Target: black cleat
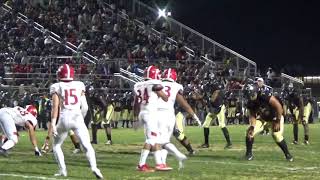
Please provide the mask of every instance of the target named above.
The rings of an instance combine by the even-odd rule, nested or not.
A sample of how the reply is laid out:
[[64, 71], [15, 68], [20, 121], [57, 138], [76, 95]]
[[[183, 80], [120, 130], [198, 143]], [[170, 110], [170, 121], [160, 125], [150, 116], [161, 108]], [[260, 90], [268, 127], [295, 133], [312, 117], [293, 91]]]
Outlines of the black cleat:
[[196, 152], [193, 150], [191, 151], [189, 151], [188, 155], [191, 156], [195, 155]]
[[251, 153], [247, 154], [246, 154], [245, 158], [247, 158], [245, 159], [249, 161], [253, 160], [253, 154]]
[[5, 156], [3, 157], [8, 157], [8, 155], [7, 150], [4, 149], [0, 147], [0, 155]]
[[225, 147], [223, 148], [226, 149], [231, 149], [232, 147], [232, 143], [227, 143]]
[[287, 154], [286, 157], [287, 161], [292, 162], [293, 160], [293, 156], [291, 154]]
[[309, 145], [309, 141], [307, 140], [305, 140], [304, 143], [305, 145]]
[[297, 145], [298, 145], [298, 141], [295, 140], [291, 143]]
[[204, 148], [209, 148], [209, 144], [203, 143], [205, 144], [203, 144], [199, 147]]

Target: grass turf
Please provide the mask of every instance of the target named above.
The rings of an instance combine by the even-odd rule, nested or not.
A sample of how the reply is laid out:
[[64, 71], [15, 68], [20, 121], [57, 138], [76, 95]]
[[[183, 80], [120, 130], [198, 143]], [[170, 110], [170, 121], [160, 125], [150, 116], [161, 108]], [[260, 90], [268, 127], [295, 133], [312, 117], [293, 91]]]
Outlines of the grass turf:
[[[174, 168], [174, 170], [167, 172], [144, 173], [136, 171], [135, 168], [139, 160], [141, 150], [144, 140], [143, 129], [136, 131], [129, 129], [113, 129], [112, 133], [113, 145], [111, 146], [105, 145], [105, 137], [104, 130], [99, 130], [98, 145], [93, 145], [96, 152], [98, 166], [102, 172], [106, 179], [148, 179], [152, 180], [163, 179], [181, 179], [185, 180], [190, 179], [319, 179], [319, 165], [320, 155], [318, 152], [320, 148], [320, 129], [318, 124], [310, 124], [310, 146], [303, 145], [303, 130], [302, 126], [299, 127], [300, 145], [292, 145], [292, 125], [285, 125], [285, 137], [290, 151], [294, 157], [294, 162], [287, 162], [281, 150], [274, 142], [271, 135], [266, 136], [258, 135], [255, 139], [254, 150], [254, 161], [246, 161], [244, 158], [245, 149], [244, 134], [247, 126], [240, 125], [234, 126], [228, 126], [229, 131], [233, 144], [232, 149], [224, 150], [225, 140], [220, 129], [217, 127], [210, 128], [210, 148], [206, 149], [202, 149], [198, 148], [203, 141], [203, 129], [195, 127], [186, 127], [186, 133], [197, 153], [186, 161], [184, 169], [178, 171], [178, 164], [173, 156], [168, 156], [168, 164]], [[10, 180], [11, 179], [64, 179], [54, 177], [53, 174], [57, 172], [58, 167], [55, 161], [52, 153], [45, 154], [41, 157], [35, 157], [29, 138], [26, 132], [21, 132], [19, 142], [10, 152], [8, 158], [0, 157], [0, 179]], [[84, 153], [76, 154], [72, 154], [73, 146], [68, 138], [63, 145], [68, 172], [68, 179], [95, 179], [90, 170], [86, 159]], [[39, 143], [39, 147], [42, 145], [46, 132], [44, 131], [37, 131], [37, 135]], [[185, 149], [174, 138], [172, 140], [182, 152], [187, 153]], [[149, 155], [148, 161], [150, 165], [154, 165], [153, 155]]]

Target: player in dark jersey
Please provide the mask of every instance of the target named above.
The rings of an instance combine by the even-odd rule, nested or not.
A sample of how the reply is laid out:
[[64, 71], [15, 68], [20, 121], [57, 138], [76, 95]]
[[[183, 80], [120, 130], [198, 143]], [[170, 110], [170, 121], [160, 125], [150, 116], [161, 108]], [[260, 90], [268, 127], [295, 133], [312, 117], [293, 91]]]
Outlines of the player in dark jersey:
[[304, 128], [304, 144], [308, 145], [309, 143], [309, 129], [308, 122], [311, 112], [312, 108], [311, 103], [307, 101], [306, 97], [303, 97], [300, 92], [296, 89], [291, 84], [284, 90], [287, 91], [288, 108], [293, 116], [293, 133], [294, 137], [293, 144], [298, 144], [298, 124], [301, 122]]
[[216, 118], [218, 118], [219, 126], [221, 129], [227, 142], [225, 148], [231, 148], [232, 144], [230, 138], [228, 130], [226, 127], [225, 121], [226, 119], [225, 115], [226, 111], [226, 108], [224, 104], [225, 92], [223, 84], [219, 81], [217, 80], [213, 80], [213, 81], [206, 85], [205, 89], [204, 87], [205, 92], [211, 92], [206, 94], [209, 107], [209, 112], [207, 115], [203, 124], [204, 130], [204, 136], [205, 142], [200, 146], [203, 148], [208, 148], [209, 146], [209, 128], [212, 121]]
[[257, 84], [248, 84], [244, 86], [244, 90], [243, 92], [245, 97], [247, 101], [247, 108], [249, 111], [249, 121], [250, 125], [247, 131], [246, 140], [246, 160], [253, 160], [252, 148], [254, 141], [254, 136], [258, 133], [262, 131], [265, 125], [271, 122], [272, 131], [272, 135], [274, 140], [284, 153], [287, 160], [289, 161], [293, 161], [293, 157], [289, 152], [286, 142], [283, 136], [284, 126], [283, 109], [280, 101], [276, 97], [265, 91], [257, 86]]

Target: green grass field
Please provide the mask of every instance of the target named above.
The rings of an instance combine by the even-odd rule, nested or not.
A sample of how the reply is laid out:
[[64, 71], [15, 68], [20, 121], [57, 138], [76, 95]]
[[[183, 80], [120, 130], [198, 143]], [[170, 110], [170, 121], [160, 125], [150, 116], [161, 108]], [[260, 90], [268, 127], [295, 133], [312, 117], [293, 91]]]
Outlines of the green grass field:
[[[173, 156], [168, 157], [168, 164], [174, 168], [174, 171], [166, 172], [143, 173], [135, 170], [138, 161], [140, 156], [140, 150], [144, 141], [143, 130], [135, 131], [131, 129], [113, 129], [113, 139], [114, 145], [110, 146], [105, 145], [105, 135], [103, 130], [99, 130], [99, 144], [94, 146], [96, 151], [98, 167], [100, 168], [106, 179], [150, 179], [154, 180], [159, 179], [261, 179], [320, 179], [320, 167], [319, 163], [320, 157], [320, 131], [319, 124], [312, 124], [310, 127], [310, 145], [292, 145], [292, 125], [286, 125], [285, 130], [285, 137], [288, 143], [289, 149], [294, 157], [294, 162], [287, 162], [280, 149], [273, 141], [271, 135], [267, 136], [260, 135], [255, 138], [254, 151], [254, 161], [247, 161], [243, 158], [245, 151], [245, 147], [244, 138], [246, 126], [229, 126], [229, 130], [233, 143], [233, 148], [228, 150], [223, 149], [225, 142], [221, 130], [215, 126], [210, 129], [210, 143], [211, 147], [208, 149], [201, 149], [197, 147], [203, 142], [203, 129], [195, 127], [187, 127], [186, 132], [198, 154], [189, 158], [185, 163], [185, 169], [178, 171], [178, 164]], [[8, 158], [0, 157], [0, 179], [6, 180], [13, 179], [64, 179], [52, 177], [57, 172], [58, 167], [54, 160], [52, 153], [45, 154], [41, 157], [35, 157], [26, 132], [21, 132], [19, 142], [11, 151]], [[94, 179], [87, 162], [84, 153], [78, 154], [72, 154], [73, 146], [68, 138], [63, 145], [68, 172], [68, 179]], [[38, 130], [37, 135], [40, 147], [47, 132]], [[186, 150], [174, 139], [171, 140], [186, 154]], [[303, 141], [303, 128], [299, 127], [300, 143]], [[154, 165], [153, 155], [148, 159], [149, 165]]]

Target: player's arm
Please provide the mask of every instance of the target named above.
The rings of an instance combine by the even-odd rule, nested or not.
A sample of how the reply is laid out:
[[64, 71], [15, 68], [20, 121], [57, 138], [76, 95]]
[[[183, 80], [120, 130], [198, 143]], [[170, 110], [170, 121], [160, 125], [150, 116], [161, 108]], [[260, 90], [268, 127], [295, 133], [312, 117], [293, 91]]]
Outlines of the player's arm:
[[35, 155], [37, 156], [41, 156], [41, 154], [38, 148], [37, 143], [37, 139], [36, 139], [34, 127], [30, 121], [26, 121], [25, 126], [28, 130], [30, 140], [33, 146], [35, 151]]
[[220, 90], [215, 90], [211, 96], [211, 100], [210, 98], [211, 102], [215, 102], [219, 94]]
[[86, 98], [85, 93], [83, 90], [80, 98], [81, 108], [81, 112], [84, 119], [86, 115], [88, 110], [88, 104]]
[[280, 129], [280, 121], [283, 114], [283, 109], [279, 101], [273, 96], [271, 96], [269, 100], [269, 104], [275, 109], [276, 113], [276, 118], [272, 125], [273, 125], [273, 128], [274, 132], [278, 132]]
[[159, 97], [165, 101], [166, 103], [168, 100], [168, 96], [162, 91], [163, 87], [162, 85], [158, 84], [157, 84], [152, 87], [152, 91], [154, 91], [158, 96]]
[[193, 119], [197, 121], [198, 125], [201, 126], [201, 122], [197, 116], [194, 112], [190, 105], [189, 104], [182, 95], [182, 91], [179, 91], [176, 96], [176, 100], [180, 106], [182, 106], [184, 110], [188, 112], [191, 116], [192, 114]]
[[51, 117], [51, 124], [53, 135], [56, 136], [57, 134], [56, 124], [58, 116], [59, 108], [59, 98], [57, 94], [55, 93], [53, 93], [52, 96], [52, 102]]

